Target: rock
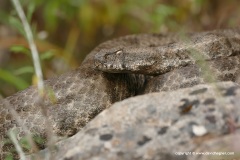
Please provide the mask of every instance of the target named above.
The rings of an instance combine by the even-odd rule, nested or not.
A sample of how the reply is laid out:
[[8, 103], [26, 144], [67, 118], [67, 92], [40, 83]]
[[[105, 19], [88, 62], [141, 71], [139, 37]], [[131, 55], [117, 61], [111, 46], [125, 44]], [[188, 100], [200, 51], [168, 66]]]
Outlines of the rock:
[[240, 157], [240, 143], [239, 145], [240, 139], [240, 134], [238, 133], [235, 134], [232, 134], [221, 137], [220, 137], [207, 141], [201, 145], [200, 146], [196, 151], [196, 153], [200, 154], [198, 153], [204, 154], [204, 156], [197, 156], [196, 154], [196, 160], [208, 160], [213, 159], [222, 160], [220, 159], [227, 160], [238, 160]]
[[[51, 159], [66, 159], [70, 160], [81, 159], [108, 160], [114, 160], [118, 159], [131, 160], [139, 159], [150, 160], [168, 159], [169, 160], [182, 159], [186, 160], [199, 159], [207, 159], [208, 156], [193, 155], [193, 152], [217, 151], [217, 144], [220, 142], [226, 142], [226, 147], [233, 147], [234, 143], [228, 142], [229, 136], [234, 140], [239, 140], [240, 134], [239, 130], [240, 120], [240, 87], [236, 84], [232, 82], [221, 82], [219, 83], [199, 85], [189, 88], [168, 92], [152, 93], [130, 98], [114, 104], [109, 109], [105, 110], [96, 117], [74, 136], [58, 143], [55, 147]], [[46, 149], [39, 154], [45, 156], [50, 151]], [[239, 152], [240, 146], [236, 145]]]

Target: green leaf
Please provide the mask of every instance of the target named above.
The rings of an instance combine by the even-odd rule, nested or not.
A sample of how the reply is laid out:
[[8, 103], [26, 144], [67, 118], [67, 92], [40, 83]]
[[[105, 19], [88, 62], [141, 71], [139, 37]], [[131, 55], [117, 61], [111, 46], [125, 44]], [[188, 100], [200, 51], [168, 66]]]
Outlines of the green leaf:
[[31, 56], [30, 50], [27, 48], [23, 46], [19, 45], [14, 45], [16, 46], [12, 46], [10, 49], [11, 52], [17, 53], [21, 53], [25, 54], [29, 56]]
[[55, 53], [51, 51], [48, 51], [40, 54], [40, 59], [43, 60], [48, 60], [55, 56]]
[[22, 138], [21, 138], [19, 142], [20, 142], [22, 148], [29, 150], [31, 149], [31, 146], [28, 141], [26, 136]]
[[0, 69], [0, 79], [4, 80], [6, 82], [15, 86], [18, 90], [22, 90], [28, 87], [29, 85], [26, 81], [14, 75], [10, 72], [6, 70]]
[[34, 3], [31, 1], [28, 6], [27, 9], [27, 16], [28, 22], [31, 22], [31, 20], [33, 13], [35, 9], [35, 3]]
[[30, 26], [32, 31], [33, 37], [36, 37], [37, 29], [37, 24], [36, 23], [32, 23], [31, 26]]
[[13, 16], [9, 16], [8, 21], [10, 25], [16, 29], [25, 37], [26, 37], [25, 34], [25, 32], [22, 25], [21, 21], [17, 18]]
[[22, 67], [14, 71], [15, 76], [16, 75], [20, 75], [28, 73], [34, 74], [34, 70], [33, 66], [24, 66], [26, 67]]

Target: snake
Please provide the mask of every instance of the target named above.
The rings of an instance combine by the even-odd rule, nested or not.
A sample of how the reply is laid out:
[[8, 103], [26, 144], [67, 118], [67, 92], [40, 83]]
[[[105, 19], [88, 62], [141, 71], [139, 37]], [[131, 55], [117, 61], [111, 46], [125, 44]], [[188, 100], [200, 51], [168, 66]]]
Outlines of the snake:
[[[32, 86], [22, 91], [16, 93], [0, 101], [0, 158], [4, 159], [7, 155], [12, 154], [16, 160], [18, 157], [16, 151], [12, 151], [14, 147], [13, 144], [8, 142], [8, 133], [11, 128], [15, 128], [17, 132], [16, 137], [19, 141], [26, 136], [26, 130], [22, 127], [24, 126], [30, 131], [33, 137], [39, 137], [43, 140], [36, 145], [41, 149], [45, 148], [49, 139], [47, 130], [51, 130], [58, 140], [74, 135], [78, 132], [91, 120], [102, 111], [108, 108], [114, 103], [136, 95], [169, 90], [175, 90], [179, 88], [189, 87], [197, 84], [206, 82], [206, 78], [203, 78], [204, 66], [214, 71], [216, 80], [223, 81], [238, 81], [239, 66], [240, 60], [239, 56], [240, 50], [240, 29], [226, 29], [195, 33], [178, 34], [174, 33], [162, 34], [145, 34], [129, 35], [104, 42], [91, 51], [80, 66], [76, 69], [68, 72], [57, 77], [44, 81], [45, 87], [47, 91], [47, 95], [52, 95], [39, 100], [38, 91], [36, 86]], [[11, 114], [11, 110], [16, 110], [17, 117]], [[32, 150], [26, 150], [27, 153], [32, 153]], [[21, 120], [21, 124], [18, 123], [17, 118]], [[201, 61], [205, 64], [200, 65]]]

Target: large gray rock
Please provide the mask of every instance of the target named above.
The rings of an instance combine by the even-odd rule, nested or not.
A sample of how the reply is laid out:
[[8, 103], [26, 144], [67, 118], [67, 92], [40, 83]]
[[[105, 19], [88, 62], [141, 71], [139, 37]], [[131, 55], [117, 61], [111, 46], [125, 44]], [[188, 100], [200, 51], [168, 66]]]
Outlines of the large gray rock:
[[[69, 159], [73, 160], [78, 159], [111, 160], [120, 159], [131, 160], [139, 159], [152, 160], [195, 159], [208, 159], [209, 156], [192, 155], [193, 152], [222, 152], [226, 151], [231, 152], [235, 152], [235, 157], [240, 158], [240, 155], [237, 155], [237, 151], [240, 151], [240, 146], [235, 144], [234, 141], [240, 141], [240, 135], [239, 129], [240, 121], [240, 89], [238, 85], [232, 82], [221, 82], [212, 84], [198, 85], [193, 87], [170, 92], [152, 93], [127, 99], [121, 102], [116, 103], [106, 110], [101, 113], [85, 126], [82, 130], [72, 137], [57, 144], [51, 159]], [[230, 150], [219, 148], [220, 141], [226, 144], [226, 148], [232, 148]], [[46, 153], [50, 151], [46, 150], [41, 152], [42, 155], [46, 155]], [[215, 155], [214, 158], [219, 159], [223, 157]], [[230, 158], [230, 156], [223, 156], [226, 158]], [[227, 141], [231, 138], [231, 142]]]
[[240, 157], [240, 143], [239, 145], [240, 140], [240, 136], [239, 131], [238, 133], [226, 135], [227, 136], [221, 136], [217, 138], [207, 140], [202, 144], [200, 146], [196, 151], [195, 153], [199, 153], [206, 154], [203, 156], [197, 155], [193, 158], [196, 158], [196, 160], [208, 160], [213, 159], [222, 160], [220, 159], [227, 160], [238, 160]]

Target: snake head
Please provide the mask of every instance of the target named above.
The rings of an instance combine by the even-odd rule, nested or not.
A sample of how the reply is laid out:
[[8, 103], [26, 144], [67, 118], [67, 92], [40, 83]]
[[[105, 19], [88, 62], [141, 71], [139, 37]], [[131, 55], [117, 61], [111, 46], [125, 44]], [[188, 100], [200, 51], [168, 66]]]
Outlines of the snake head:
[[104, 49], [100, 50], [95, 56], [95, 68], [102, 71], [112, 73], [139, 73], [143, 74], [147, 71], [155, 64], [156, 60], [153, 55], [149, 50], [142, 48], [127, 48], [127, 49], [118, 47], [120, 48]]

